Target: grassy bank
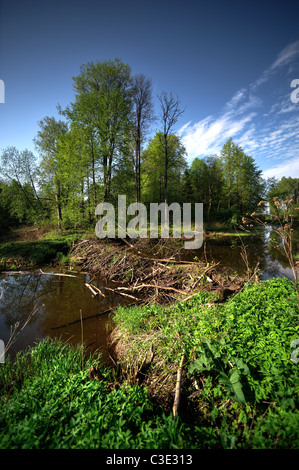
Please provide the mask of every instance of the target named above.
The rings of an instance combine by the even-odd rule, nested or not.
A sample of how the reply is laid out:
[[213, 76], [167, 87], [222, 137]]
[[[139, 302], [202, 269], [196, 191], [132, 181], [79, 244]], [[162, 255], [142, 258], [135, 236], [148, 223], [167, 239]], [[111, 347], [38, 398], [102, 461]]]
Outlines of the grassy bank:
[[68, 261], [68, 256], [71, 246], [83, 235], [80, 233], [64, 233], [54, 231], [43, 233], [38, 236], [33, 231], [23, 230], [21, 231], [12, 232], [0, 240], [0, 270], [7, 269], [20, 269], [34, 267], [34, 266], [48, 264], [55, 261], [64, 263]]
[[[117, 326], [113, 334], [119, 361], [119, 370], [109, 370], [100, 364], [96, 380], [90, 381], [88, 368], [99, 365], [99, 358], [85, 358], [82, 366], [81, 348], [74, 349], [58, 342], [44, 341], [34, 349], [18, 355], [15, 363], [0, 364], [1, 405], [0, 410], [0, 448], [126, 448], [130, 449], [151, 448], [197, 448], [206, 449], [231, 448], [298, 448], [299, 401], [298, 397], [299, 377], [297, 364], [291, 361], [291, 341], [299, 337], [297, 301], [293, 283], [281, 278], [250, 285], [235, 297], [222, 304], [216, 303], [211, 293], [200, 293], [188, 300], [166, 307], [155, 305], [139, 307], [119, 308], [114, 318]], [[177, 373], [183, 356], [179, 418], [173, 418], [172, 409]]]
[[299, 365], [291, 361], [291, 342], [299, 336], [298, 318], [299, 314], [296, 294], [293, 284], [284, 278], [249, 285], [235, 297], [222, 304], [214, 303], [209, 294], [203, 292], [186, 302], [181, 302], [169, 307], [150, 306], [146, 307], [119, 308], [115, 317], [117, 327], [114, 332], [117, 353], [128, 383], [142, 383], [150, 388], [148, 393], [170, 412], [174, 399], [174, 393], [180, 362], [183, 356], [183, 367], [180, 414], [185, 423], [192, 423], [193, 444], [206, 447], [215, 446], [254, 448], [299, 448], [299, 396]]
[[33, 349], [18, 355], [13, 365], [9, 360], [0, 365], [1, 404], [0, 411], [0, 448], [57, 448], [113, 448], [156, 448], [173, 447], [179, 444], [180, 434], [180, 426], [171, 416], [167, 417], [162, 410], [154, 409], [153, 404], [146, 395], [146, 390], [136, 386], [115, 386], [115, 376], [103, 366], [100, 366], [101, 376], [99, 380], [89, 380], [88, 368], [99, 365], [99, 359], [85, 358], [83, 372], [81, 367], [82, 363], [81, 348], [72, 348], [57, 341], [45, 340]]

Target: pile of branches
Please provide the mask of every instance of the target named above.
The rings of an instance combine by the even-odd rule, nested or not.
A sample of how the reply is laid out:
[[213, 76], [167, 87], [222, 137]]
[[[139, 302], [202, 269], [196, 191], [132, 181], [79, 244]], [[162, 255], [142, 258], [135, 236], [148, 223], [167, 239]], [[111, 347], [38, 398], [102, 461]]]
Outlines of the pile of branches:
[[[237, 290], [241, 287], [242, 281], [235, 282], [232, 290], [232, 281], [225, 269], [218, 264], [211, 264], [199, 261], [186, 261], [177, 259], [175, 249], [171, 246], [166, 258], [166, 246], [162, 241], [156, 242], [154, 253], [146, 240], [140, 240], [128, 241], [123, 239], [118, 241], [102, 240], [93, 240], [87, 239], [79, 242], [72, 248], [72, 256], [76, 263], [81, 264], [81, 270], [89, 273], [106, 281], [107, 285], [105, 288], [125, 297], [135, 300], [142, 298], [145, 303], [155, 302], [161, 304], [167, 304], [179, 299], [186, 299], [195, 294], [204, 287], [209, 290], [218, 290], [221, 298], [225, 292]], [[156, 256], [163, 253], [163, 258]], [[182, 250], [178, 247], [177, 251]]]

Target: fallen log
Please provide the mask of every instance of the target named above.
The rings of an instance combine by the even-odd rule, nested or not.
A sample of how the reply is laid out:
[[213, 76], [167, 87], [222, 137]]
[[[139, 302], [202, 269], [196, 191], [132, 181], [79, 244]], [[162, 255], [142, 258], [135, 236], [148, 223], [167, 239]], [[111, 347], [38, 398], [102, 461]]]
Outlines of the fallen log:
[[182, 369], [184, 358], [184, 353], [181, 358], [180, 364], [177, 373], [177, 379], [175, 393], [175, 397], [173, 407], [173, 416], [176, 417], [178, 416], [178, 409], [180, 397], [181, 385]]

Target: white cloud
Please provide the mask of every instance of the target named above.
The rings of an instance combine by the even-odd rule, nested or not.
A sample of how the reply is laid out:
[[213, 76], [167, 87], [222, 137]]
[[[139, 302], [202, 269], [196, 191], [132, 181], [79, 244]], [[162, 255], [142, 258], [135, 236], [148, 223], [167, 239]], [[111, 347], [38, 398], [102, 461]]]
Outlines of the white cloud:
[[294, 59], [296, 55], [299, 55], [299, 40], [285, 47], [280, 53], [277, 58], [271, 66], [270, 69], [273, 70], [281, 66], [284, 66], [288, 64]]
[[265, 70], [257, 80], [246, 88], [239, 89], [226, 104], [218, 116], [210, 116], [195, 123], [189, 122], [180, 128], [178, 132], [186, 149], [190, 162], [195, 158], [212, 154], [219, 154], [223, 145], [230, 137], [246, 151], [254, 157], [264, 161], [270, 159], [283, 161], [266, 172], [273, 171], [278, 177], [286, 172], [292, 175], [298, 168], [298, 160], [294, 159], [294, 155], [299, 155], [299, 118], [296, 112], [298, 112], [299, 106], [291, 103], [289, 90], [285, 90], [283, 95], [279, 95], [276, 87], [271, 89], [271, 84], [263, 90], [265, 103], [272, 98], [272, 107], [270, 101], [268, 113], [262, 106], [263, 102], [258, 93], [258, 86], [262, 83], [269, 80], [281, 68], [287, 65], [289, 69], [295, 63], [294, 59], [299, 53], [299, 40], [283, 49], [269, 68]]
[[299, 55], [299, 40], [287, 46], [280, 52], [275, 60], [270, 67], [266, 69], [256, 81], [251, 85], [251, 89], [254, 90], [262, 84], [268, 81], [276, 70], [280, 67], [284, 66], [289, 65], [291, 61], [293, 61], [296, 56]]
[[265, 178], [271, 177], [275, 177], [279, 179], [283, 177], [283, 176], [287, 177], [298, 178], [299, 176], [299, 155], [295, 157], [275, 166], [264, 171], [262, 176]]
[[182, 142], [186, 148], [189, 159], [191, 160], [197, 156], [219, 153], [226, 140], [238, 134], [252, 119], [255, 115], [255, 113], [251, 113], [241, 118], [236, 119], [230, 112], [228, 112], [215, 119], [211, 116], [210, 116], [194, 124], [188, 123], [178, 130], [178, 134], [181, 136]]

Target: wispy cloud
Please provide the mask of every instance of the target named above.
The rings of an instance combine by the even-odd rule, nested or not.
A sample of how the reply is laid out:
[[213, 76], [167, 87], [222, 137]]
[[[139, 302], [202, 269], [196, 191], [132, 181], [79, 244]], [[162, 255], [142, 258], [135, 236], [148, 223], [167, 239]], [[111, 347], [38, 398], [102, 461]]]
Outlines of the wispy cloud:
[[262, 84], [268, 81], [279, 68], [283, 66], [289, 65], [299, 54], [299, 40], [287, 46], [279, 53], [277, 57], [274, 61], [262, 74], [257, 80], [250, 85], [250, 89], [254, 90]]
[[271, 177], [275, 177], [280, 180], [283, 176], [288, 177], [298, 177], [299, 173], [299, 154], [291, 159], [288, 160], [264, 171], [263, 173], [263, 177], [266, 178]]
[[228, 138], [232, 137], [236, 143], [240, 145], [255, 158], [259, 159], [269, 166], [269, 160], [278, 162], [273, 168], [265, 171], [265, 175], [282, 175], [288, 173], [293, 176], [299, 176], [299, 114], [299, 104], [293, 104], [290, 100], [291, 90], [284, 90], [283, 94], [279, 94], [276, 87], [263, 87], [263, 90], [259, 89], [260, 85], [272, 79], [275, 74], [279, 78], [283, 70], [283, 77], [285, 81], [286, 71], [282, 68], [288, 65], [288, 70], [298, 70], [295, 60], [299, 54], [299, 40], [284, 48], [273, 62], [261, 75], [258, 79], [247, 87], [237, 91], [225, 105], [218, 116], [209, 116], [195, 123], [189, 122], [180, 128], [178, 132], [186, 149], [190, 162], [196, 157], [201, 157], [212, 154], [219, 154], [223, 145]]

